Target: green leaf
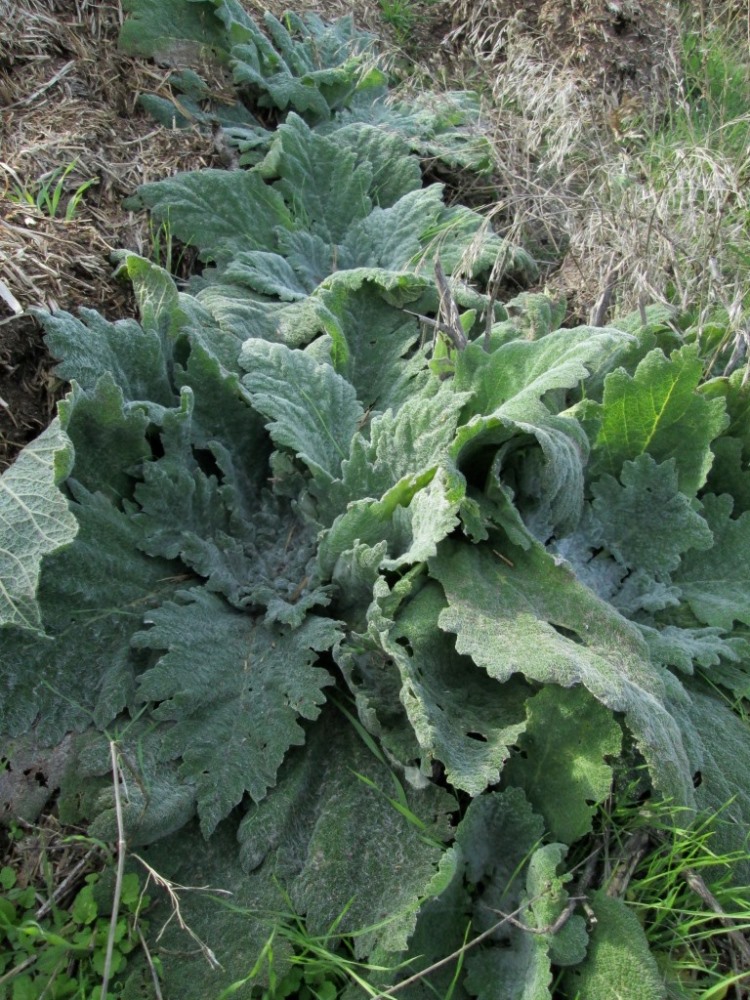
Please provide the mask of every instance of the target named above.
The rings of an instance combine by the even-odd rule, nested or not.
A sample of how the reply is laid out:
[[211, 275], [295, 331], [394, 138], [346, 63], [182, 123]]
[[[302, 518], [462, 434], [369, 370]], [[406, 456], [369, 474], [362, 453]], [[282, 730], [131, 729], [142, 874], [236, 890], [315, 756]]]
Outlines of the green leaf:
[[728, 424], [723, 399], [709, 400], [696, 391], [702, 377], [703, 364], [693, 347], [685, 347], [673, 353], [668, 360], [659, 349], [649, 353], [638, 366], [633, 378], [620, 368], [607, 376], [601, 408], [601, 425], [594, 444], [592, 473], [603, 472], [618, 476], [623, 463], [647, 452], [659, 463], [674, 458], [680, 491], [690, 497], [694, 496], [705, 482], [712, 462], [710, 443]]
[[522, 788], [535, 811], [544, 817], [550, 834], [556, 840], [570, 844], [591, 831], [592, 821], [598, 806], [611, 792], [613, 770], [607, 760], [619, 757], [622, 744], [621, 729], [609, 711], [591, 697], [582, 687], [564, 688], [549, 685], [528, 700], [527, 707], [528, 722], [518, 742], [521, 752], [510, 760], [503, 771], [503, 781]]
[[702, 815], [713, 817], [711, 847], [717, 859], [726, 856], [733, 858], [729, 864], [725, 862], [709, 870], [710, 875], [722, 879], [727, 878], [735, 886], [746, 885], [750, 876], [750, 856], [748, 852], [748, 830], [750, 826], [750, 793], [746, 779], [750, 765], [750, 733], [746, 720], [740, 717], [720, 694], [704, 685], [690, 684], [690, 701], [674, 706], [673, 710], [683, 729], [696, 784], [696, 803]]
[[649, 765], [654, 783], [679, 802], [693, 803], [692, 778], [677, 724], [664, 706], [666, 675], [649, 660], [647, 649], [637, 630], [572, 576], [537, 544], [526, 551], [506, 543], [501, 550], [508, 562], [498, 558], [490, 547], [444, 542], [437, 557], [430, 561], [430, 572], [443, 586], [450, 606], [439, 617], [440, 628], [457, 635], [457, 651], [469, 655], [492, 676], [503, 683], [519, 671], [530, 680], [569, 687], [581, 683], [600, 703], [623, 715]]
[[352, 386], [329, 365], [319, 364], [308, 354], [264, 341], [251, 340], [244, 345], [241, 361], [249, 373], [242, 379], [257, 410], [272, 419], [267, 428], [276, 445], [290, 448], [324, 484], [339, 477], [342, 462], [349, 453], [350, 443], [363, 416], [363, 411]]
[[588, 327], [549, 334], [538, 341], [512, 341], [487, 354], [480, 343], [470, 344], [457, 360], [456, 387], [473, 393], [451, 451], [460, 467], [468, 466], [476, 454], [490, 448], [498, 450], [490, 475], [498, 482], [488, 485], [487, 493], [499, 502], [498, 522], [519, 541], [526, 530], [520, 520], [520, 510], [532, 532], [546, 541], [554, 532], [561, 536], [574, 530], [580, 518], [583, 504], [584, 464], [588, 455], [588, 443], [579, 422], [568, 415], [554, 412], [562, 407], [554, 391], [574, 387], [622, 341], [625, 335], [615, 330], [597, 330], [593, 335]]
[[714, 546], [707, 552], [689, 552], [684, 556], [679, 570], [673, 574], [673, 579], [699, 622], [731, 631], [737, 621], [750, 625], [750, 513], [745, 513], [735, 520], [731, 518], [733, 499], [726, 495], [718, 497], [708, 493], [703, 500], [705, 517], [714, 537]]
[[160, 61], [179, 61], [183, 66], [187, 60], [198, 65], [226, 47], [227, 39], [214, 13], [214, 4], [208, 0], [151, 0], [124, 0], [123, 9], [128, 16], [120, 32], [119, 47], [129, 55], [155, 58]]
[[436, 786], [404, 790], [406, 805], [421, 825], [412, 822], [385, 800], [393, 790], [392, 774], [359, 739], [348, 724], [329, 714], [313, 729], [305, 753], [292, 753], [279, 774], [278, 790], [258, 805], [251, 806], [238, 832], [245, 860], [285, 880], [296, 908], [305, 915], [308, 933], [323, 936], [337, 919], [336, 933], [354, 933], [354, 949], [358, 958], [378, 950], [386, 953], [403, 951], [415, 923], [420, 900], [432, 893], [442, 852], [439, 842], [448, 835], [447, 814], [456, 808], [454, 799]]
[[131, 207], [148, 207], [157, 224], [168, 223], [172, 235], [186, 244], [199, 247], [202, 260], [214, 261], [221, 266], [226, 265], [242, 250], [276, 250], [276, 228], [292, 228], [292, 218], [281, 194], [266, 184], [259, 174], [252, 171], [238, 170], [203, 169], [174, 175], [170, 178], [140, 186]]
[[276, 774], [290, 746], [303, 744], [305, 736], [297, 718], [316, 719], [325, 698], [321, 690], [333, 681], [327, 671], [315, 666], [316, 652], [330, 648], [339, 636], [335, 622], [311, 616], [293, 633], [261, 624], [250, 616], [237, 613], [217, 597], [199, 589], [183, 595], [182, 603], [166, 603], [146, 617], [154, 627], [133, 637], [134, 648], [167, 650], [154, 665], [139, 677], [139, 699], [159, 702], [154, 717], [175, 722], [163, 739], [164, 759], [182, 757], [181, 774], [196, 783], [201, 827], [207, 837], [247, 792], [258, 802], [276, 782]]
[[14, 463], [0, 477], [0, 626], [10, 625], [23, 629], [37, 630], [41, 628], [41, 615], [37, 600], [37, 591], [43, 557], [71, 543], [76, 536], [78, 525], [65, 497], [57, 486], [70, 474], [73, 462], [73, 447], [56, 419], [36, 440], [22, 451]]
[[88, 884], [83, 887], [77, 894], [70, 910], [73, 920], [80, 925], [89, 925], [95, 920], [98, 914], [98, 906], [94, 896], [94, 885]]
[[471, 343], [457, 360], [455, 381], [457, 388], [474, 393], [465, 414], [491, 415], [501, 407], [504, 414], [519, 420], [528, 420], [540, 408], [542, 397], [551, 390], [574, 388], [628, 339], [624, 334], [612, 328], [579, 327], [550, 333], [539, 340], [515, 340], [501, 345], [488, 354], [481, 343]]
[[[345, 17], [329, 26], [313, 13], [302, 17], [288, 12], [285, 16], [286, 27], [268, 11], [264, 17], [264, 26], [270, 37], [263, 33], [246, 14], [242, 19], [240, 31], [234, 23], [232, 34], [237, 40], [231, 51], [234, 80], [238, 84], [251, 89], [258, 94], [258, 105], [284, 110], [290, 107], [317, 120], [330, 117], [334, 109], [346, 106], [360, 86], [367, 86], [367, 73], [362, 57], [370, 46], [372, 36], [356, 31], [351, 17]], [[230, 19], [224, 13], [224, 21], [229, 27]]]
[[622, 900], [609, 897], [600, 890], [590, 901], [596, 920], [591, 933], [591, 940], [585, 962], [566, 973], [566, 987], [570, 994], [591, 1000], [664, 1000], [666, 993], [657, 965], [650, 951], [646, 936], [637, 917]]
[[343, 491], [347, 499], [366, 497], [380, 498], [403, 478], [421, 476], [437, 466], [441, 460], [447, 458], [449, 446], [453, 440], [460, 412], [467, 399], [466, 394], [454, 392], [450, 384], [433, 382], [426, 383], [422, 392], [415, 394], [395, 413], [390, 410], [373, 418], [370, 424], [369, 441], [359, 434], [352, 439], [351, 453], [342, 466]]
[[377, 267], [397, 271], [417, 264], [424, 250], [424, 232], [436, 223], [444, 209], [442, 198], [442, 185], [432, 185], [405, 194], [392, 206], [385, 208], [376, 207], [363, 218], [355, 221], [348, 229], [342, 244], [340, 266], [345, 269], [361, 267], [373, 268]]
[[133, 320], [121, 320], [110, 323], [93, 310], [80, 309], [81, 321], [64, 312], [37, 314], [46, 332], [46, 342], [52, 355], [61, 360], [54, 373], [63, 380], [76, 381], [86, 391], [92, 391], [103, 374], [108, 373], [128, 401], [142, 400], [168, 407], [175, 404], [176, 394], [169, 375], [171, 349], [163, 332], [155, 329], [145, 329]]
[[707, 667], [718, 665], [722, 661], [739, 662], [744, 658], [736, 644], [742, 640], [724, 638], [721, 628], [687, 628], [668, 625], [658, 629], [639, 623], [639, 627], [648, 645], [651, 657], [656, 662], [674, 667], [688, 674], [692, 674], [696, 666]]
[[674, 458], [659, 464], [647, 452], [633, 460], [624, 462], [618, 480], [607, 475], [594, 482], [591, 488], [594, 497], [592, 506], [596, 521], [594, 544], [607, 548], [624, 568], [643, 570], [663, 578], [678, 567], [683, 554], [691, 549], [703, 550], [710, 549], [714, 540], [710, 528], [687, 497], [679, 491], [676, 464]]
[[333, 141], [352, 149], [356, 154], [358, 160], [372, 164], [373, 176], [370, 188], [374, 204], [381, 209], [394, 205], [408, 193], [421, 191], [423, 182], [422, 171], [419, 158], [411, 154], [410, 146], [397, 128], [379, 127], [356, 121], [356, 115], [343, 114], [316, 130], [326, 134], [329, 127], [336, 130], [332, 135]]
[[526, 931], [514, 925], [504, 933], [509, 938], [507, 947], [486, 948], [467, 960], [467, 987], [480, 998], [502, 998], [506, 1000], [549, 1000], [552, 980], [551, 964], [575, 965], [585, 958], [587, 935], [584, 919], [578, 915], [570, 916], [556, 934], [544, 930], [552, 927], [565, 909], [569, 897], [564, 886], [571, 876], [558, 874], [558, 868], [565, 855], [565, 848], [559, 844], [549, 844], [535, 850], [528, 861], [525, 891], [521, 897], [521, 909], [515, 918], [530, 929]]
[[146, 461], [151, 459], [151, 447], [147, 439], [149, 420], [143, 410], [127, 408], [122, 393], [108, 372], [99, 381], [90, 393], [83, 392], [75, 382], [67, 397], [58, 404], [61, 425], [71, 439], [76, 457], [73, 475], [75, 480], [91, 492], [100, 492], [116, 503], [132, 497], [134, 480], [133, 471]]
[[[169, 729], [169, 724], [155, 725], [153, 720], [142, 714], [136, 720], [121, 718], [104, 733], [91, 728], [74, 738], [71, 762], [60, 792], [59, 805], [61, 821], [71, 825], [85, 825], [89, 836], [106, 842], [116, 840], [122, 829], [131, 848], [149, 845], [189, 824], [196, 814], [196, 784], [179, 776], [177, 761], [164, 761], [163, 740]], [[118, 764], [127, 793], [117, 805], [114, 793], [110, 747], [110, 738], [116, 741]]]
[[402, 678], [401, 699], [422, 751], [422, 770], [429, 774], [434, 760], [444, 765], [447, 779], [454, 786], [475, 796], [497, 781], [511, 750], [526, 727], [524, 705], [532, 690], [520, 678], [506, 684], [500, 696], [496, 683], [469, 659], [459, 655], [446, 642], [436, 624], [446, 604], [439, 587], [432, 584], [425, 587], [399, 613], [384, 646], [397, 665]]
[[272, 190], [283, 197], [298, 225], [332, 245], [342, 242], [353, 221], [367, 217], [374, 207], [370, 192], [373, 177], [373, 167], [368, 161], [359, 158], [356, 151], [344, 144], [310, 130], [298, 115], [290, 114], [286, 122], [278, 128], [263, 170], [265, 177], [277, 177]]
[[[237, 821], [232, 818], [219, 826], [213, 835], [208, 849], [197, 822], [191, 823], [151, 844], [146, 857], [155, 870], [178, 885], [205, 887], [195, 891], [178, 891], [181, 912], [185, 922], [204, 946], [200, 947], [170, 916], [173, 912], [167, 893], [157, 893], [148, 917], [152, 927], [164, 928], [158, 960], [164, 997], [178, 997], [182, 1000], [205, 1000], [219, 997], [223, 988], [230, 991], [233, 984], [240, 983], [245, 996], [249, 990], [248, 976], [272, 933], [269, 924], [286, 915], [288, 908], [278, 883], [265, 871], [249, 876], [240, 867], [237, 848]], [[136, 954], [128, 961], [123, 996], [133, 999], [153, 993], [153, 975], [147, 964]], [[281, 978], [288, 969], [291, 947], [277, 934], [273, 942], [274, 971]], [[264, 966], [259, 972], [256, 983], [268, 984], [268, 969]]]
[[73, 543], [49, 556], [43, 568], [38, 597], [47, 638], [8, 628], [0, 648], [0, 732], [13, 735], [27, 731], [35, 721], [40, 745], [56, 745], [68, 731], [79, 731], [92, 723], [105, 728], [134, 698], [135, 674], [140, 661], [129, 649], [130, 638], [141, 626], [143, 613], [185, 584], [182, 564], [147, 557], [137, 549], [142, 537], [137, 525], [103, 497], [71, 485], [75, 503], [71, 506], [80, 529]]
[[315, 294], [321, 305], [321, 322], [333, 341], [332, 353], [336, 370], [355, 387], [357, 397], [365, 408], [381, 412], [391, 409], [395, 412], [413, 395], [418, 393], [425, 380], [426, 362], [424, 353], [414, 350], [420, 338], [419, 325], [414, 317], [406, 316], [402, 310], [386, 302], [381, 292], [368, 283], [355, 290], [344, 279], [344, 275], [336, 274]]

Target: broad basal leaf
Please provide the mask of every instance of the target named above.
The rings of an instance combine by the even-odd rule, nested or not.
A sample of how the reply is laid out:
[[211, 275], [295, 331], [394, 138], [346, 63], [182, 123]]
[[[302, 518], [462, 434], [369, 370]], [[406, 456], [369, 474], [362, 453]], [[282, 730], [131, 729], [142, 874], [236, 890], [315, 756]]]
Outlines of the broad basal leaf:
[[673, 578], [697, 619], [704, 624], [731, 630], [736, 622], [750, 623], [750, 513], [745, 513], [735, 520], [731, 518], [733, 502], [729, 495], [715, 496], [711, 494], [704, 497], [704, 515], [714, 538], [714, 546], [707, 552], [687, 552]]
[[604, 891], [598, 891], [590, 902], [596, 918], [585, 962], [566, 973], [566, 987], [571, 995], [592, 1000], [665, 1000], [667, 995], [659, 969], [649, 947], [648, 941], [636, 914], [621, 899], [608, 897]]
[[410, 397], [396, 413], [390, 410], [373, 418], [369, 428], [369, 440], [360, 434], [352, 440], [351, 453], [342, 466], [343, 493], [350, 499], [361, 497], [380, 498], [405, 476], [415, 476], [435, 467], [448, 453], [448, 447], [453, 439], [459, 415], [467, 397], [465, 393], [456, 393], [449, 384], [432, 381], [421, 392]]
[[293, 227], [292, 218], [281, 194], [266, 184], [256, 171], [205, 169], [175, 175], [170, 178], [140, 186], [131, 207], [148, 207], [156, 223], [168, 223], [171, 234], [182, 242], [200, 249], [202, 259], [213, 261], [222, 266], [230, 262], [238, 252], [245, 250], [276, 250], [275, 229]]
[[691, 549], [702, 550], [710, 549], [714, 542], [711, 530], [689, 499], [678, 488], [678, 477], [674, 458], [658, 464], [647, 452], [633, 460], [624, 462], [618, 480], [606, 474], [594, 482], [591, 489], [594, 496], [592, 507], [596, 525], [594, 546], [607, 548], [622, 566], [646, 571], [662, 578], [677, 568], [684, 553]]
[[487, 354], [480, 343], [472, 343], [458, 357], [456, 367], [456, 387], [473, 394], [463, 413], [464, 422], [457, 433], [452, 452], [461, 468], [469, 464], [478, 452], [496, 449], [496, 458], [487, 487], [488, 494], [500, 504], [498, 510], [503, 526], [517, 536], [524, 530], [518, 518], [521, 512], [532, 532], [545, 541], [554, 533], [563, 535], [572, 531], [580, 519], [583, 501], [584, 466], [589, 450], [582, 428], [574, 418], [558, 411], [564, 408], [564, 396], [554, 391], [573, 388], [608, 356], [625, 335], [612, 329], [598, 330], [592, 335], [588, 327], [549, 334], [538, 341], [512, 341]]
[[[686, 744], [695, 776], [697, 806], [704, 814], [714, 818], [711, 846], [717, 858], [716, 877], [729, 877], [733, 885], [746, 885], [750, 876], [749, 834], [750, 826], [750, 793], [746, 779], [750, 765], [750, 734], [746, 721], [737, 715], [723, 697], [707, 686], [691, 682], [689, 702], [674, 705], [674, 711], [683, 728]], [[722, 856], [730, 857], [731, 861], [718, 862]]]
[[335, 274], [317, 294], [321, 307], [321, 323], [333, 341], [332, 354], [335, 368], [355, 387], [357, 397], [365, 408], [383, 412], [388, 409], [398, 410], [409, 397], [418, 392], [424, 381], [426, 369], [426, 358], [422, 352], [414, 350], [420, 336], [419, 326], [415, 318], [385, 301], [379, 290], [367, 283], [355, 291]]
[[41, 617], [36, 598], [42, 560], [44, 556], [73, 541], [78, 530], [77, 522], [58, 484], [69, 475], [73, 462], [73, 447], [58, 421], [54, 421], [39, 437], [22, 451], [13, 465], [0, 476], [0, 626], [12, 625], [19, 628], [38, 630], [41, 626]]
[[66, 312], [36, 314], [46, 331], [46, 343], [52, 355], [62, 362], [55, 367], [55, 375], [64, 380], [78, 382], [84, 390], [92, 390], [103, 373], [109, 373], [128, 401], [142, 400], [165, 406], [174, 406], [176, 396], [169, 374], [172, 357], [172, 347], [163, 331], [143, 328], [133, 320], [121, 320], [110, 323], [93, 310], [80, 309], [81, 321]]
[[501, 688], [468, 658], [458, 655], [437, 628], [438, 617], [446, 605], [440, 588], [432, 584], [420, 591], [397, 616], [394, 626], [384, 645], [401, 672], [402, 684], [400, 696], [422, 751], [422, 770], [430, 774], [433, 761], [443, 764], [448, 782], [474, 796], [496, 783], [513, 746], [517, 743], [526, 726], [525, 703], [532, 690], [518, 678]]
[[556, 934], [544, 931], [553, 926], [565, 909], [569, 896], [563, 885], [571, 876], [561, 876], [557, 870], [565, 856], [565, 848], [559, 844], [549, 844], [534, 851], [528, 862], [525, 891], [521, 897], [521, 907], [514, 918], [520, 925], [511, 926], [504, 934], [509, 939], [506, 947], [486, 947], [467, 959], [467, 987], [481, 1000], [551, 1000], [552, 962], [558, 965], [576, 964], [584, 958], [588, 936], [583, 917], [575, 915], [569, 917]]
[[570, 389], [587, 379], [591, 370], [597, 367], [628, 339], [625, 334], [612, 328], [579, 327], [550, 333], [539, 340], [515, 340], [501, 345], [488, 354], [481, 343], [472, 343], [457, 358], [455, 380], [458, 389], [472, 392], [472, 398], [466, 409], [466, 418], [473, 414], [490, 415], [503, 406], [503, 412], [520, 420], [528, 419], [529, 412], [537, 407], [544, 394], [556, 389]]
[[590, 832], [593, 818], [599, 804], [610, 794], [614, 770], [607, 761], [617, 759], [621, 752], [622, 732], [611, 713], [580, 687], [566, 688], [546, 686], [527, 702], [528, 721], [518, 742], [521, 752], [510, 760], [503, 771], [503, 781], [522, 788], [535, 811], [545, 818], [548, 830], [553, 839], [569, 844]]
[[182, 564], [147, 557], [137, 549], [141, 536], [136, 525], [101, 495], [94, 496], [72, 485], [75, 501], [71, 509], [80, 528], [74, 542], [46, 558], [38, 596], [47, 638], [13, 628], [5, 630], [0, 648], [0, 733], [14, 735], [28, 730], [36, 721], [38, 741], [52, 746], [68, 732], [95, 724], [104, 728], [126, 707], [132, 705], [136, 674], [142, 661], [129, 650], [130, 636], [140, 628], [144, 613], [186, 583]]
[[430, 573], [442, 583], [450, 605], [439, 617], [440, 628], [457, 635], [457, 651], [469, 655], [493, 677], [502, 682], [519, 672], [530, 680], [569, 687], [581, 683], [606, 707], [623, 715], [649, 765], [655, 784], [680, 802], [692, 803], [692, 778], [677, 724], [663, 704], [666, 693], [661, 669], [652, 664], [638, 630], [576, 580], [574, 576], [537, 545], [526, 550], [501, 542], [500, 558], [492, 548], [444, 542], [436, 559], [430, 561]]
[[354, 220], [365, 218], [373, 208], [370, 190], [373, 178], [373, 169], [370, 163], [358, 157], [356, 151], [331, 138], [312, 132], [298, 116], [292, 114], [278, 130], [262, 171], [267, 177], [278, 177], [273, 186], [273, 191], [281, 195], [302, 228], [318, 235], [331, 245], [340, 244]]
[[617, 477], [624, 462], [647, 451], [659, 464], [674, 458], [680, 490], [689, 497], [693, 497], [705, 482], [712, 460], [709, 444], [728, 424], [722, 399], [709, 400], [696, 391], [703, 373], [703, 364], [693, 347], [685, 347], [666, 358], [660, 350], [651, 351], [641, 362], [632, 377], [620, 368], [605, 378], [604, 396], [600, 411], [601, 424], [594, 445], [593, 472], [605, 472]]
[[248, 373], [243, 380], [256, 409], [271, 419], [267, 429], [277, 445], [291, 449], [324, 484], [339, 477], [342, 462], [348, 455], [351, 441], [363, 416], [363, 410], [356, 398], [353, 387], [329, 365], [319, 364], [307, 353], [263, 341], [254, 340], [246, 342], [241, 360]]
[[123, 9], [129, 16], [126, 20], [120, 33], [119, 47], [129, 55], [154, 57], [159, 60], [181, 65], [192, 62], [198, 65], [207, 58], [221, 52], [226, 59], [226, 48], [228, 40], [214, 12], [214, 4], [208, 0], [131, 0], [124, 0]]
[[442, 790], [430, 785], [421, 790], [401, 787], [390, 772], [357, 737], [347, 720], [330, 712], [314, 727], [304, 754], [293, 752], [280, 772], [277, 790], [260, 804], [251, 805], [239, 831], [243, 859], [252, 867], [260, 865], [267, 878], [273, 873], [287, 891], [311, 934], [325, 934], [335, 921], [338, 933], [354, 933], [354, 946], [357, 956], [403, 951], [415, 923], [420, 902], [435, 892], [443, 841], [448, 835], [447, 814], [455, 808], [455, 800]]
[[[236, 83], [251, 89], [257, 95], [258, 105], [283, 110], [291, 107], [298, 112], [307, 114], [314, 120], [327, 119], [335, 109], [344, 106], [359, 87], [369, 85], [361, 56], [370, 46], [372, 37], [355, 30], [351, 17], [344, 18], [329, 26], [313, 13], [303, 18], [290, 12], [285, 15], [286, 27], [268, 11], [264, 18], [264, 25], [270, 37], [264, 34], [246, 14], [240, 24], [233, 18], [232, 35], [236, 42], [231, 51], [234, 79]], [[230, 18], [220, 9], [219, 13], [229, 26]]]
[[316, 652], [330, 648], [339, 636], [335, 622], [311, 616], [294, 632], [263, 624], [253, 617], [233, 610], [221, 599], [201, 589], [184, 595], [181, 603], [170, 602], [146, 617], [154, 627], [133, 637], [133, 645], [140, 649], [168, 650], [140, 677], [139, 699], [160, 702], [154, 717], [175, 722], [163, 740], [164, 759], [182, 758], [181, 774], [196, 785], [202, 830], [208, 836], [247, 792], [258, 802], [276, 782], [276, 774], [290, 746], [303, 744], [305, 737], [298, 718], [316, 719], [325, 700], [322, 689], [333, 681], [326, 670], [315, 666]]

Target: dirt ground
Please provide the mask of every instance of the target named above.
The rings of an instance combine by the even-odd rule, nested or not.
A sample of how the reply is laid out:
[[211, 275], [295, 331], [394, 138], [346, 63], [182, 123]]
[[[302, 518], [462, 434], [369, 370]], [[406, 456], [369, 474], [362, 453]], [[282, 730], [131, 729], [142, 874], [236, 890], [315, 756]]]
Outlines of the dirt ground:
[[[218, 164], [210, 135], [198, 130], [172, 131], [155, 124], [136, 104], [140, 91], [168, 94], [165, 68], [119, 53], [116, 40], [123, 20], [122, 0], [0, 0], [0, 191], [0, 471], [49, 423], [62, 388], [53, 375], [37, 323], [24, 312], [31, 307], [74, 310], [81, 305], [92, 306], [110, 318], [133, 314], [129, 289], [113, 277], [109, 254], [118, 247], [153, 253], [154, 238], [145, 219], [124, 211], [120, 204], [139, 184], [181, 171]], [[521, 8], [510, 0], [449, 0], [422, 5], [408, 41], [409, 57], [422, 61], [429, 76], [440, 62], [448, 74], [471, 53], [480, 53], [486, 64], [501, 66], [508, 37], [514, 32], [527, 33], [565, 70], [572, 68], [593, 87], [652, 95], [663, 91], [676, 36], [671, 6], [662, 0], [649, 4], [638, 0], [532, 0]], [[295, 11], [312, 11], [329, 20], [352, 11], [359, 25], [382, 35], [393, 50], [402, 41], [383, 19], [377, 0], [296, 0]], [[291, 5], [273, 0], [245, 2], [256, 17], [268, 9], [279, 15]], [[59, 181], [61, 197], [53, 213], [37, 199], [55, 196]], [[72, 210], [70, 199], [86, 184]]]

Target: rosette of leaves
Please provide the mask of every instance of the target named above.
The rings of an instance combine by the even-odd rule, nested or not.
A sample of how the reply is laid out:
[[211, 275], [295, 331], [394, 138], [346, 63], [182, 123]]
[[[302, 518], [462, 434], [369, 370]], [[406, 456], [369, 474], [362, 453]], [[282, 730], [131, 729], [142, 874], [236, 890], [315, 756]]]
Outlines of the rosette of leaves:
[[[168, 79], [175, 99], [144, 93], [139, 102], [160, 122], [170, 128], [201, 127], [219, 132], [222, 144], [235, 152], [239, 166], [254, 165], [264, 157], [274, 137], [273, 128], [293, 112], [319, 131], [329, 133], [354, 123], [366, 123], [377, 129], [382, 141], [399, 134], [413, 151], [451, 166], [481, 171], [489, 169], [488, 141], [479, 128], [480, 110], [478, 95], [466, 91], [418, 95], [399, 101], [389, 94], [387, 73], [380, 65], [373, 36], [356, 29], [351, 15], [328, 25], [314, 14], [299, 15], [289, 12], [280, 20], [266, 11], [261, 27], [235, 0], [128, 0], [124, 7], [129, 13], [121, 32], [119, 46], [129, 54], [150, 57], [176, 67]], [[231, 73], [231, 85], [218, 88], [207, 80]]]
[[[141, 189], [140, 201], [199, 249], [206, 267], [184, 292], [165, 271], [129, 253], [120, 258], [139, 300], [140, 321], [108, 322], [93, 312], [41, 316], [60, 377], [72, 383], [54, 426], [0, 479], [0, 737], [51, 745], [75, 733], [75, 760], [60, 789], [61, 815], [108, 839], [116, 830], [107, 741], [119, 744], [127, 841], [149, 848], [150, 863], [180, 883], [233, 889], [231, 908], [201, 895], [184, 902], [190, 923], [221, 958], [218, 975], [183, 957], [175, 928], [163, 957], [168, 995], [202, 998], [234, 983], [236, 996], [253, 994], [249, 975], [280, 908], [292, 906], [314, 936], [336, 926], [387, 987], [475, 941], [462, 962], [431, 971], [429, 981], [464, 996], [548, 999], [558, 968], [596, 996], [615, 978], [623, 996], [664, 995], [640, 928], [620, 901], [595, 896], [596, 929], [576, 910], [573, 858], [590, 837], [596, 807], [610, 795], [615, 767], [647, 765], [653, 792], [691, 809], [730, 805], [721, 834], [728, 848], [741, 845], [750, 815], [748, 732], [720, 697], [748, 691], [748, 391], [737, 375], [703, 383], [701, 358], [660, 327], [558, 329], [553, 306], [530, 293], [490, 315], [483, 282], [499, 258], [524, 273], [529, 258], [484, 231], [476, 213], [443, 205], [438, 187], [421, 188], [418, 165], [398, 138], [382, 149], [377, 131], [359, 122], [327, 137], [291, 115], [257, 169], [182, 175]], [[432, 281], [434, 252], [452, 270], [473, 246], [473, 286]], [[144, 981], [134, 972], [125, 990], [138, 996]], [[404, 993], [428, 990], [419, 978]]]
[[[52, 743], [71, 730], [79, 732], [76, 766], [62, 787], [62, 814], [89, 820], [98, 836], [114, 833], [111, 781], [107, 776], [106, 736], [117, 738], [130, 782], [124, 816], [131, 844], [155, 843], [154, 855], [181, 882], [228, 882], [237, 889], [237, 911], [219, 913], [194, 902], [196, 927], [224, 942], [223, 961], [232, 982], [267, 935], [267, 915], [280, 907], [279, 884], [315, 934], [342, 915], [341, 932], [370, 928], [354, 938], [359, 956], [418, 969], [471, 933], [491, 932], [466, 963], [462, 982], [467, 995], [484, 996], [492, 982], [508, 982], [508, 997], [534, 982], [534, 996], [548, 997], [553, 968], [587, 961], [587, 927], [569, 910], [565, 856], [590, 831], [596, 805], [609, 793], [626, 732], [650, 766], [654, 787], [683, 803], [694, 803], [693, 769], [704, 775], [699, 795], [720, 797], [732, 786], [719, 754], [701, 735], [707, 713], [721, 704], [694, 680], [680, 685], [660, 644], [700, 652], [709, 637], [720, 660], [741, 671], [727, 613], [701, 624], [720, 585], [700, 586], [690, 570], [690, 552], [707, 559], [718, 545], [726, 563], [724, 532], [743, 531], [743, 519], [732, 521], [727, 503], [676, 501], [678, 475], [664, 476], [658, 490], [648, 476], [658, 459], [684, 471], [684, 486], [695, 494], [704, 482], [708, 461], [647, 429], [614, 458], [616, 440], [607, 434], [610, 407], [621, 406], [625, 387], [635, 395], [651, 364], [650, 399], [681, 376], [690, 352], [666, 358], [613, 328], [548, 331], [536, 341], [510, 337], [510, 320], [455, 355], [452, 378], [431, 373], [416, 319], [385, 299], [377, 283], [338, 286], [340, 344], [327, 333], [300, 348], [250, 337], [224, 361], [224, 334], [192, 297], [147, 261], [128, 256], [124, 263], [136, 286], [142, 321], [112, 324], [91, 313], [42, 317], [62, 376], [74, 384], [60, 411], [59, 453], [68, 456], [59, 488], [78, 533], [42, 556], [36, 603], [43, 634], [15, 620], [6, 627], [1, 655], [3, 733], [11, 737], [34, 728], [36, 739]], [[696, 626], [654, 615], [647, 623], [623, 608], [619, 588], [607, 593], [583, 556], [577, 563], [562, 540], [577, 541], [597, 514], [590, 538], [619, 566], [638, 557], [660, 583], [682, 588]], [[634, 498], [644, 491], [658, 536], [671, 548], [660, 571], [649, 549], [605, 535], [599, 498], [606, 494], [621, 534], [642, 515]], [[696, 408], [695, 426], [708, 437], [728, 430], [724, 411], [736, 388], [683, 391], [686, 409]], [[623, 367], [602, 378], [602, 400], [584, 406], [573, 398], [627, 352], [646, 352], [630, 376]], [[207, 988], [188, 962], [169, 967], [169, 981], [188, 998]], [[748, 754], [741, 725], [734, 725], [734, 752]], [[542, 933], [529, 934], [501, 919], [506, 912]], [[332, 704], [350, 701], [359, 731]], [[666, 533], [667, 515], [680, 520], [679, 542]], [[197, 835], [208, 838], [208, 854], [190, 846]]]

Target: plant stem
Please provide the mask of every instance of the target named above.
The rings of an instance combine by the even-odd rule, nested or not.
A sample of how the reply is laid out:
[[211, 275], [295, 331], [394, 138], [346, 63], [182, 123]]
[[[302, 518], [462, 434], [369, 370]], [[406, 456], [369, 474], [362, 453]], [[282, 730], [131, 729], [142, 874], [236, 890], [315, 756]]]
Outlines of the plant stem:
[[111, 970], [124, 872], [126, 850], [120, 793], [119, 768], [115, 741], [110, 740], [110, 752], [114, 785], [115, 806], [118, 834], [117, 850], [118, 858], [116, 876], [109, 932], [107, 942], [100, 1000], [106, 1000]]

